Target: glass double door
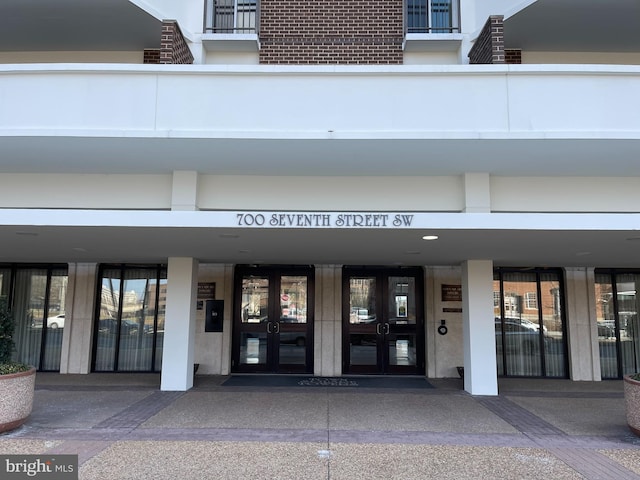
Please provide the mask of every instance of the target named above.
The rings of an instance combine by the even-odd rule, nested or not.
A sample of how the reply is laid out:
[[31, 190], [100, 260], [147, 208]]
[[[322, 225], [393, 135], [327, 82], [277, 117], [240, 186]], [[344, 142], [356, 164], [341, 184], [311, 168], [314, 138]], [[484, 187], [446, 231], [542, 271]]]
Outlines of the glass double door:
[[257, 267], [239, 267], [236, 271], [233, 348], [232, 357], [232, 368], [233, 372], [300, 373], [313, 373], [313, 269], [308, 267]]
[[420, 268], [384, 269], [352, 268], [345, 267], [343, 273], [343, 372], [354, 374], [424, 374], [424, 345], [423, 274]]

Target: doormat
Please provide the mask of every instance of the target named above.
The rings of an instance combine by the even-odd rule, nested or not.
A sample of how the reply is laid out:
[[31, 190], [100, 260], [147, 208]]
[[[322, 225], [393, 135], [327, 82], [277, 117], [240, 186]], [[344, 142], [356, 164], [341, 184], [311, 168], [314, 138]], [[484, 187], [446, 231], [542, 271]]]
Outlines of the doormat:
[[234, 375], [221, 384], [224, 386], [276, 387], [349, 387], [372, 388], [390, 388], [395, 389], [406, 388], [421, 389], [434, 387], [424, 378], [406, 377], [321, 377], [278, 375]]

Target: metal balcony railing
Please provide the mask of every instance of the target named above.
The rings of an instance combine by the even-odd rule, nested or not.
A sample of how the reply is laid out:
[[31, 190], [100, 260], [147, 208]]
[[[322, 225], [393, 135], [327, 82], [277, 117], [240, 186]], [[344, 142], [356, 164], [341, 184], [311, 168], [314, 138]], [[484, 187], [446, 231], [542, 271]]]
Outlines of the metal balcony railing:
[[259, 21], [259, 0], [206, 0], [205, 5], [205, 18], [204, 33], [241, 34], [257, 34]]
[[[405, 33], [460, 33], [460, 15], [459, 0], [405, 0], [404, 19]], [[259, 0], [206, 0], [204, 33], [247, 34], [257, 34], [259, 29]]]
[[413, 34], [420, 33], [429, 34], [452, 33], [460, 33], [460, 9], [459, 0], [406, 0], [405, 16], [404, 21], [406, 34]]

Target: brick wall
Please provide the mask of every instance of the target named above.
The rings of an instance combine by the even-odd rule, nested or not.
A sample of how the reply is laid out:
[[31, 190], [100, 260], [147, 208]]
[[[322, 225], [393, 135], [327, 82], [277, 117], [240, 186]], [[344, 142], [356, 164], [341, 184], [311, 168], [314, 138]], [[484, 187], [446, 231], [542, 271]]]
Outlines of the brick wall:
[[164, 20], [162, 24], [161, 45], [159, 63], [164, 64], [192, 64], [194, 59], [188, 46], [176, 21], [172, 20]]
[[160, 49], [144, 49], [143, 54], [143, 63], [146, 64], [159, 64], [160, 62]]
[[401, 64], [403, 60], [402, 44], [403, 38], [403, 0], [261, 0], [260, 9], [260, 63], [269, 64]]
[[519, 49], [505, 49], [505, 63], [510, 64], [521, 64], [522, 62], [522, 51]]
[[503, 16], [499, 15], [495, 15], [489, 17], [468, 55], [471, 64], [505, 64], [503, 22]]

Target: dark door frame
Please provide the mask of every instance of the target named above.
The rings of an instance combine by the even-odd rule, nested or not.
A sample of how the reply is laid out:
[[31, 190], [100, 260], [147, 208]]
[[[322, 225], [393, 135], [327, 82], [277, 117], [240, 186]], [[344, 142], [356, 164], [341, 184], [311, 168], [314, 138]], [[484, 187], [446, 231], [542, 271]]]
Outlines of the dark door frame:
[[[235, 270], [234, 279], [234, 297], [232, 331], [232, 353], [231, 372], [236, 373], [313, 373], [314, 347], [313, 339], [314, 325], [314, 266], [277, 265], [269, 266], [258, 266], [238, 265]], [[306, 296], [307, 302], [306, 323], [295, 323], [283, 322], [280, 316], [279, 307], [280, 284], [282, 276], [307, 276], [307, 289]], [[254, 323], [242, 323], [242, 280], [249, 275], [269, 278], [268, 303], [268, 322]], [[240, 363], [241, 332], [266, 334], [266, 343], [267, 354], [266, 363], [252, 365]], [[305, 364], [282, 364], [279, 359], [279, 354], [281, 334], [299, 333], [305, 344]]]
[[[401, 375], [425, 375], [425, 322], [424, 303], [425, 299], [424, 282], [424, 270], [420, 267], [366, 267], [344, 266], [342, 273], [342, 372], [346, 374], [363, 374], [382, 375], [386, 374]], [[388, 306], [387, 290], [389, 278], [404, 276], [415, 278], [416, 312], [416, 323], [404, 325], [395, 324], [384, 321]], [[350, 280], [354, 277], [376, 277], [376, 298], [381, 300], [376, 302], [376, 321], [369, 324], [351, 324], [349, 320], [350, 316]], [[415, 334], [416, 342], [416, 366], [389, 365], [387, 342], [390, 337], [404, 334]], [[377, 365], [350, 365], [350, 334], [376, 335]]]

